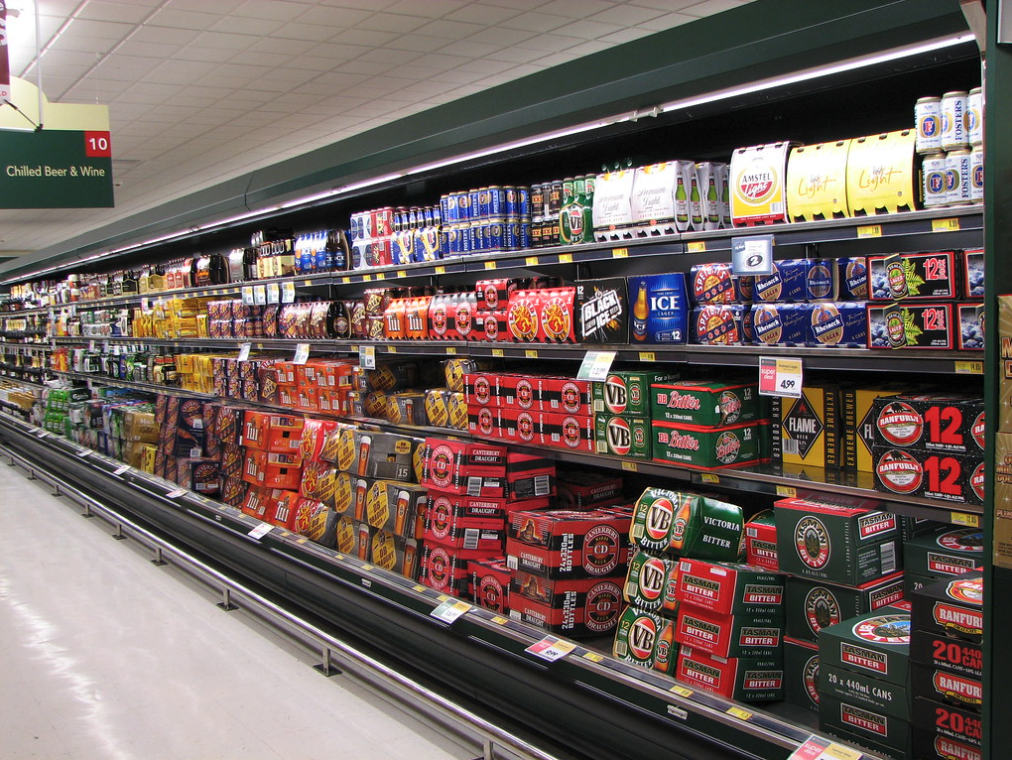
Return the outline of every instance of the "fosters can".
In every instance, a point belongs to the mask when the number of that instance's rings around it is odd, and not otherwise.
[[[922,97],[917,100],[915,105],[916,141],[916,152],[920,154],[932,153],[941,150],[942,146],[941,139],[941,99],[937,97]]]
[[[941,121],[942,125],[941,138],[941,146],[943,150],[949,151],[968,147],[966,109],[968,95],[966,91],[950,91],[943,95],[941,101]]]
[[[984,108],[982,90],[980,87],[975,87],[969,91],[967,102],[966,118],[967,130],[967,138],[971,146],[979,146],[983,144],[983,124]]]
[[[983,151],[982,147],[978,145],[972,148],[970,155],[970,199],[971,203],[982,203],[984,196],[984,174]]]
[[[968,205],[971,201],[971,155],[968,149],[952,150],[946,154],[946,193],[948,205]]]
[[[925,154],[922,162],[923,194],[923,208],[936,208],[948,205],[948,196],[946,186],[947,159],[945,153],[941,151]]]

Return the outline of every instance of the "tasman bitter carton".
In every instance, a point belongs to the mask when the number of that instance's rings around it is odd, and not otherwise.
[[[906,687],[908,683],[911,619],[909,603],[903,602],[845,620],[838,624],[821,629],[819,636],[820,660],[821,668],[838,668],[864,674],[895,684]]]
[[[787,636],[817,643],[819,631],[849,618],[895,604],[905,598],[904,575],[900,571],[884,578],[857,587],[845,586],[794,576],[787,578]]]
[[[718,563],[684,557],[679,562],[677,582],[678,600],[684,604],[689,604],[723,615],[733,614],[746,617],[781,618],[785,615],[785,576],[738,563]]]

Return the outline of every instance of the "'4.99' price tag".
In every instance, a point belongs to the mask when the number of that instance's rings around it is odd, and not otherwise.
[[[802,394],[803,376],[802,359],[760,357],[759,372],[759,395],[778,396],[800,398]]]

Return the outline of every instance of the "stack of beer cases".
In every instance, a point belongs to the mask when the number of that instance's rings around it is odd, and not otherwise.
[[[762,440],[767,424],[756,382],[686,381],[651,384],[650,401],[654,461],[675,463],[690,467],[707,469],[754,464],[764,457]]]
[[[417,575],[418,545],[426,499],[426,489],[420,485],[422,439],[340,423],[332,426],[326,425],[313,444],[306,444],[318,461],[321,477],[333,477],[333,508],[337,514],[335,537],[337,550],[410,578]]]
[[[241,443],[244,410],[236,406],[226,403],[210,402],[205,408],[214,410],[210,415],[212,423],[208,430],[208,452],[217,451],[220,465],[220,500],[232,506],[239,507],[243,505],[249,485],[243,477],[245,461],[245,451]]]
[[[914,495],[958,503],[982,504],[984,492],[984,405],[982,397],[959,394],[926,393],[902,395],[879,399],[873,404],[874,431],[873,457],[875,464],[876,486],[879,490],[906,495]]]
[[[476,322],[481,326],[476,335],[477,339],[493,342],[509,340],[510,331],[507,325],[507,310],[511,296],[521,287],[523,280],[515,278],[502,278],[500,279],[478,281],[475,286],[476,306]]]
[[[943,760],[954,757],[969,760],[980,760],[982,733],[980,712],[982,700],[983,577],[979,571],[939,581],[914,592],[912,602],[911,661],[913,705],[913,749],[916,757],[926,760]]]
[[[786,677],[786,698],[791,703],[814,710],[818,709],[819,633],[826,627],[860,614],[876,611],[904,599],[903,573],[900,569],[901,520],[895,515],[864,507],[836,505],[802,498],[786,498],[774,504],[775,536],[778,568],[788,575],[785,651]]]
[[[328,548],[336,547],[336,529],[338,516],[334,508],[336,489],[337,471],[333,464],[322,458],[329,433],[338,426],[333,420],[305,419],[299,451],[303,461],[302,477],[299,488],[299,497],[292,524],[292,531]]]
[[[494,365],[492,361],[468,358],[456,358],[444,361],[444,370],[445,388],[429,388],[425,393],[424,404],[426,424],[436,427],[467,430],[467,405],[465,393],[465,375],[491,370]]]
[[[679,372],[661,371],[616,370],[609,373],[604,382],[596,382],[591,385],[595,426],[595,448],[597,453],[636,459],[650,460],[653,456],[651,421],[651,386],[656,383],[665,383],[680,378]]]
[[[976,569],[982,564],[984,555],[984,532],[979,528],[959,528],[948,525],[931,532],[917,536],[903,543],[903,560],[907,570],[907,588],[908,596],[918,589],[944,579],[949,579]]]
[[[178,483],[181,461],[185,474],[194,465],[204,463],[215,465],[216,461],[205,456],[206,432],[204,418],[204,404],[201,400],[171,395],[159,395],[156,400],[155,411],[155,421],[159,426],[158,448],[155,457],[154,474]]]
[[[717,263],[692,266],[688,278],[688,291],[694,306],[688,320],[689,324],[688,334],[689,342],[698,344],[733,345],[750,344],[752,338],[749,319],[749,305],[752,295],[752,278],[734,276],[730,263]]]
[[[819,634],[820,671],[819,676],[820,706],[820,728],[852,742],[891,756],[910,757],[912,706],[910,695],[910,642],[911,618],[909,602],[902,602],[844,620],[821,630]]]
[[[300,417],[244,409],[241,438],[244,453],[242,478],[249,484],[242,510],[257,518],[286,529],[292,529],[302,476],[302,458],[300,449],[304,420]]]

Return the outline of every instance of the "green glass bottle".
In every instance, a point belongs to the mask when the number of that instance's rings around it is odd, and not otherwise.
[[[676,221],[681,229],[687,227],[689,219],[688,202],[682,176],[679,172],[677,179],[677,184],[675,194],[675,209]]]
[[[703,216],[702,206],[697,177],[694,173],[691,179],[690,204],[689,204],[692,227],[697,230],[702,228]]]
[[[718,203],[718,198],[716,190],[714,177],[710,175],[706,198],[707,212],[707,221],[715,226],[720,223],[720,217]]]

